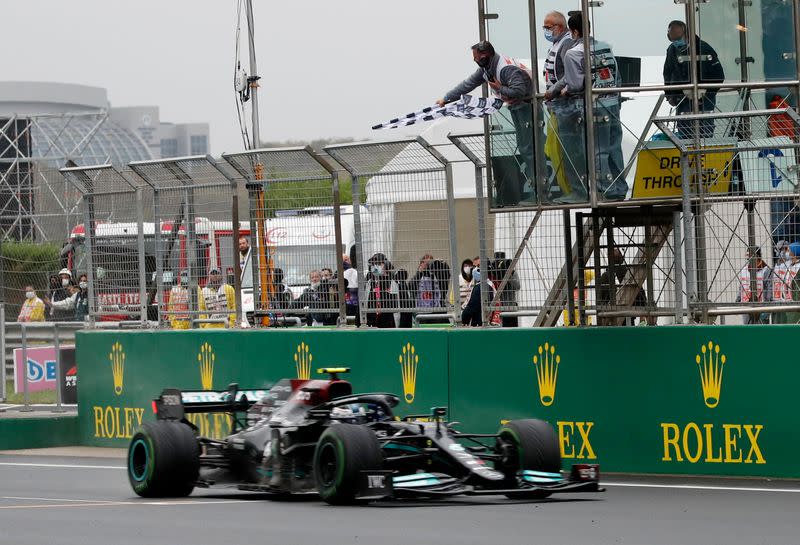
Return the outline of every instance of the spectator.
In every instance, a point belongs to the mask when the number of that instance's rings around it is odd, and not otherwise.
[[[54,288],[51,280],[51,291],[49,295],[44,301],[51,303],[50,310],[50,315],[53,321],[69,321],[74,315],[73,309],[67,309],[54,304],[65,300],[72,296],[71,286],[73,285],[71,272],[66,268],[62,268],[58,274],[58,279]]]
[[[338,319],[338,306],[339,302],[337,277],[330,268],[324,268],[320,270],[321,276],[321,280],[319,290],[321,297],[321,308],[329,311],[322,314],[322,319],[323,325],[330,326],[337,325]]]
[[[367,326],[381,328],[396,328],[394,312],[398,305],[398,296],[399,288],[394,278],[392,264],[383,253],[376,253],[368,260],[369,272],[367,276]]]
[[[474,284],[468,301],[462,312],[462,324],[468,326],[482,326],[481,299],[481,290],[484,289],[490,290],[489,301],[494,297],[495,290],[491,283],[486,280],[481,281],[481,271],[479,267],[474,267],[471,272]]]
[[[746,258],[748,263],[739,271],[739,293],[735,302],[748,303],[761,303],[771,301],[773,293],[773,278],[772,271],[762,258],[761,249],[756,247],[752,253],[748,252]],[[743,315],[743,323],[747,325],[768,323],[768,314],[757,312]],[[756,294],[752,293],[752,280],[755,280]]]
[[[270,306],[274,309],[282,309],[284,310],[290,308],[293,298],[292,292],[284,282],[284,272],[282,268],[277,267],[272,270],[273,292],[270,298]]]
[[[189,309],[189,292],[187,288],[189,281],[189,276],[188,271],[181,271],[174,286],[170,290],[167,308],[168,316],[168,320],[172,329],[181,330],[190,329],[191,325],[188,313]]]
[[[332,269],[325,267],[320,270],[321,276],[321,280],[324,281],[328,281],[334,279],[335,277],[333,273]]]
[[[217,268],[211,268],[206,284],[199,292],[198,303],[198,310],[208,314],[200,314],[200,319],[210,319],[225,320],[225,323],[204,323],[199,326],[203,328],[223,328],[227,326],[233,328],[236,322],[236,308],[234,287],[223,281],[222,272]]]
[[[465,307],[469,299],[469,295],[472,288],[472,269],[474,265],[474,261],[468,258],[462,261],[461,270],[459,277],[459,303],[462,309]]]
[[[238,244],[239,255],[240,265],[240,270],[241,274],[243,274],[248,261],[250,260],[251,249],[248,238],[243,235],[239,237]]]
[[[343,262],[345,286],[345,294],[346,316],[354,316],[356,328],[360,326],[360,317],[358,289],[358,285],[359,277],[356,265],[356,260],[355,245],[350,248],[350,255],[343,254]]]
[[[88,279],[87,275],[83,274],[79,278],[79,285],[70,287],[71,294],[66,298],[58,301],[49,302],[55,311],[62,311],[69,314],[72,321],[82,322],[87,318],[89,313],[88,296]]]
[[[481,261],[480,256],[476,256],[472,258],[473,264],[473,266],[476,267],[480,267],[481,265]]]
[[[584,66],[583,24],[581,12],[573,12],[570,17],[568,23],[573,43],[572,47],[564,53],[564,77],[551,88],[550,93],[559,93],[568,100],[560,101],[555,111],[566,157],[574,163],[574,167],[567,168],[567,176],[571,189],[570,195],[564,198],[564,202],[583,202],[589,197],[584,182],[586,167],[585,155],[584,92],[586,81]],[[620,100],[618,92],[596,96],[592,109],[598,121],[595,133],[596,154],[594,158],[597,170],[598,191],[605,200],[620,200],[625,198],[628,188],[622,176],[624,161],[622,153],[622,131],[620,117]],[[592,70],[591,83],[593,88],[611,88],[619,86],[618,67],[610,45],[590,37]]]
[[[17,321],[22,323],[27,322],[43,322],[45,318],[45,303],[36,294],[32,285],[27,285],[25,288],[25,300],[20,311]]]
[[[411,282],[411,286],[415,295],[415,305],[417,309],[427,309],[440,308],[442,305],[442,291],[431,264],[434,257],[430,254],[424,254],[420,260],[417,272]]]
[[[784,240],[779,240],[775,247],[775,254],[773,269],[773,302],[777,304],[785,304],[791,302],[792,298],[791,291],[791,281],[787,281],[787,276],[790,270],[792,263],[792,254],[788,242]],[[772,323],[777,324],[782,324],[787,323],[787,317],[786,312],[776,312],[772,314]]]
[[[321,271],[317,270],[312,270],[309,274],[309,280],[310,284],[296,300],[291,305],[291,309],[305,310],[305,321],[308,326],[320,326],[324,325],[324,315],[321,311],[325,306],[325,300],[321,289],[322,279]]]
[[[687,27],[683,21],[673,20],[668,25],[667,39],[671,42],[667,49],[663,72],[665,86],[691,83],[689,72],[690,64],[688,60],[690,53],[687,38]],[[696,49],[698,56],[698,70],[697,77],[698,83],[723,83],[725,79],[724,70],[717,53],[712,46],[695,36]],[[667,100],[675,109],[675,114],[691,114],[693,109],[692,98],[682,91],[668,91],[664,93]],[[699,99],[699,109],[701,113],[715,111],[717,90],[709,88]],[[681,138],[691,138],[693,123],[689,121],[678,121],[675,128]],[[714,135],[714,119],[700,121],[700,137],[709,138]]]

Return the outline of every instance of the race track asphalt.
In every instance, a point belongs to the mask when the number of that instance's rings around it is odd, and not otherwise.
[[[465,498],[434,502],[383,502],[360,507],[331,507],[314,498],[288,502],[267,501],[262,495],[221,490],[202,490],[183,500],[148,501],[135,496],[129,487],[122,459],[25,455],[0,455],[0,545],[216,544],[346,545],[355,544],[408,545],[493,544],[666,544],[800,544],[800,483],[757,480],[690,480],[607,477],[607,493],[567,495],[540,501],[512,501],[501,497]]]

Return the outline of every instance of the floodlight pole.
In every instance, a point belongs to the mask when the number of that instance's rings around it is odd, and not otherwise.
[[[250,75],[248,79],[248,85],[250,86],[252,119],[252,140],[251,149],[260,149],[260,132],[259,121],[258,98],[257,94],[259,85],[258,82],[260,78],[257,74],[256,58],[254,36],[254,22],[252,0],[246,0],[246,13],[248,29],[249,58],[250,66]]]

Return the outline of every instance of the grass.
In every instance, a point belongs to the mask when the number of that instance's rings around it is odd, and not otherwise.
[[[50,391],[29,392],[29,402],[32,404],[52,404],[56,403],[56,393],[54,389]],[[6,392],[8,397],[5,403],[12,404],[24,404],[24,393],[14,393],[14,383],[13,379],[6,380]]]

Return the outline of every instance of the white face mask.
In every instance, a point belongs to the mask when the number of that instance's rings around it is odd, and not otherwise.
[[[88,283],[84,281],[79,283],[79,287],[82,289],[86,289],[88,287]]]
[[[382,275],[384,270],[382,265],[373,265],[372,268],[372,273],[375,275]]]
[[[320,282],[311,282],[310,286],[312,290],[313,289],[317,289],[320,285]]]
[[[66,287],[70,285],[70,280],[65,278],[66,279],[62,279],[61,283],[63,287]]]
[[[466,266],[462,268],[464,275],[469,275],[471,271],[472,268],[468,266]]]
[[[27,291],[26,294],[26,298],[29,299],[33,299],[35,296],[35,292],[31,291]]]

